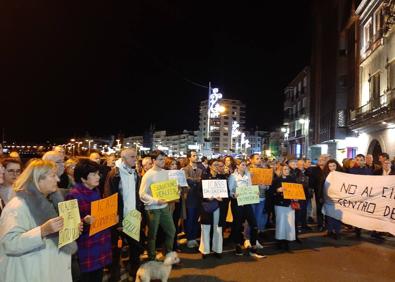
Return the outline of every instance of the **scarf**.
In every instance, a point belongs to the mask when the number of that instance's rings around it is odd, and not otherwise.
[[[63,197],[59,191],[50,194],[47,199],[33,184],[29,184],[24,191],[20,191],[16,192],[16,196],[24,200],[25,201],[32,216],[37,226],[44,224],[48,220],[58,216],[58,203],[64,201]],[[61,251],[68,254],[74,254],[77,250],[77,245],[75,241],[60,248],[60,252]],[[52,240],[55,245],[58,246],[59,235],[58,232],[47,235],[48,239]]]
[[[134,170],[129,167],[123,163],[121,159],[120,159],[118,160],[117,160],[115,165],[119,168],[121,182],[123,202],[124,206],[123,211],[123,216],[126,217],[127,213],[131,210],[137,209],[136,208],[136,183],[135,174]]]

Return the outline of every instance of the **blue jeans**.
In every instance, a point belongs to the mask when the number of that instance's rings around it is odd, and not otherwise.
[[[267,221],[267,214],[265,208],[265,203],[266,199],[264,197],[263,199],[261,198],[259,203],[251,205],[254,213],[257,224],[258,230],[259,232],[264,231]]]
[[[198,236],[200,224],[199,226],[198,222],[199,212],[199,208],[190,208],[186,207],[187,213],[187,217],[185,222],[185,226],[186,236],[188,241],[193,240],[195,240]]]

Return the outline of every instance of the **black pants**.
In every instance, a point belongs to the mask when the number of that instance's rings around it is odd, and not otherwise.
[[[298,201],[300,205],[300,209],[295,211],[295,226],[296,228],[300,227],[305,228],[307,225],[307,207],[306,200],[298,200]]]
[[[103,268],[100,268],[100,269],[90,272],[82,272],[81,275],[80,281],[83,282],[102,282],[103,278]]]
[[[243,238],[243,224],[246,219],[250,227],[250,241],[252,246],[256,246],[257,232],[257,226],[256,221],[251,205],[239,206],[237,204],[237,199],[231,199],[231,206],[233,218],[232,231],[231,236],[235,244],[242,244]]]
[[[318,227],[323,227],[324,225],[324,217],[322,213],[322,209],[323,205],[318,197],[315,198],[316,202],[316,207],[317,223]]]
[[[120,279],[120,262],[121,250],[117,246],[118,239],[121,238],[122,240],[127,242],[129,251],[129,274],[133,277],[135,277],[137,271],[141,264],[140,259],[140,254],[142,254],[144,249],[141,243],[134,240],[127,235],[120,231],[113,229],[112,232],[112,251],[113,249],[112,258],[112,263],[110,267],[110,271],[111,275],[110,281],[114,282],[118,282]],[[143,236],[140,234],[140,240]],[[140,233],[144,232],[142,231],[142,229]]]

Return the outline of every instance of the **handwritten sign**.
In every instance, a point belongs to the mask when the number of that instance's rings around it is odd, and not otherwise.
[[[214,180],[202,180],[203,197],[206,198],[212,198],[210,197],[218,198],[216,197],[224,198],[228,198],[227,181],[225,180],[216,180],[212,179]]]
[[[170,180],[161,182],[153,183],[151,187],[152,194],[155,199],[162,199],[168,202],[176,200],[180,198],[177,181],[176,179],[172,179]]]
[[[250,169],[252,184],[255,185],[270,185],[272,184],[273,176],[273,170],[269,168],[270,169],[262,168],[250,168],[249,171]]]
[[[118,192],[106,198],[95,201],[91,203],[91,214],[94,218],[93,222],[90,226],[89,237],[118,223],[118,215],[117,217],[118,209]]]
[[[284,182],[283,181],[282,186],[284,189],[283,196],[284,194],[284,199],[295,199],[304,200],[306,199],[303,187],[303,185],[298,183],[288,183]]]
[[[395,235],[395,176],[381,176],[359,175],[348,174],[334,171],[327,176],[324,186],[324,197],[325,201],[323,209],[324,214],[339,220],[346,224],[349,224],[363,229],[374,230],[380,232],[388,232]]]
[[[186,179],[185,172],[184,170],[168,170],[168,175],[169,179],[176,179],[179,186],[185,187],[188,186]]]
[[[249,204],[254,204],[259,203],[260,199],[259,198],[259,186],[255,185],[252,186],[236,187],[237,200],[238,206],[241,206]]]
[[[80,216],[78,205],[78,201],[75,199],[67,201],[61,202],[58,203],[59,216],[63,217],[64,223],[63,228],[59,231],[59,235],[58,248],[60,248],[67,244],[68,244],[76,240],[79,236],[79,226],[81,221]]]
[[[139,241],[140,237],[141,216],[141,213],[137,210],[131,210],[122,221],[123,231],[126,234],[137,241]]]

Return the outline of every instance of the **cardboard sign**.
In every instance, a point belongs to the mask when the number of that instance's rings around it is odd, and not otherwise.
[[[252,186],[236,187],[237,200],[238,206],[241,206],[251,204],[255,204],[259,203],[260,199],[259,198],[259,186],[255,185]]]
[[[284,199],[302,200],[306,200],[305,194],[304,192],[303,185],[298,183],[288,183],[284,182],[283,181],[282,186],[284,189],[283,196],[284,194]]]
[[[210,197],[217,198],[217,197],[224,198],[228,198],[227,181],[225,180],[221,180],[213,179],[211,180],[202,180],[203,197],[206,198],[212,198]]]
[[[95,201],[91,203],[91,214],[94,218],[93,222],[90,226],[89,237],[118,223],[118,192],[106,198]]]
[[[186,179],[185,172],[184,170],[168,170],[168,175],[169,179],[176,179],[179,186],[185,187],[188,186]]]
[[[176,179],[172,179],[170,180],[161,182],[153,183],[151,186],[152,196],[156,199],[162,199],[168,202],[176,200],[180,198],[177,181]]]
[[[251,168],[249,169],[251,176],[252,184],[255,185],[270,185],[272,184],[273,176],[273,170],[270,168]]]
[[[137,241],[139,241],[140,237],[141,216],[141,213],[137,210],[131,210],[122,221],[123,231],[126,234],[132,238]]]
[[[80,234],[79,227],[81,221],[80,216],[78,205],[78,201],[75,199],[67,201],[61,202],[58,203],[59,216],[63,217],[64,224],[63,228],[59,231],[59,235],[58,248],[60,248],[67,244],[68,244],[74,241],[78,238]]]

